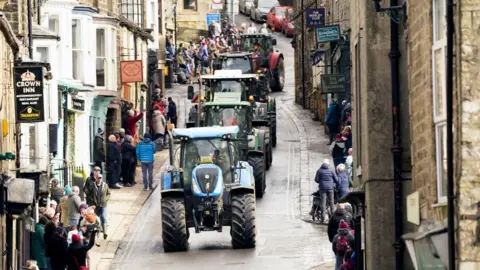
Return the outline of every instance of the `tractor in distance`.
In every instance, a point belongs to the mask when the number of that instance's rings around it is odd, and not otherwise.
[[[190,235],[189,228],[194,228],[196,233],[204,231],[215,231],[222,232],[224,226],[230,226],[233,248],[255,248],[256,235],[255,212],[256,207],[255,192],[255,184],[252,167],[248,163],[239,159],[236,145],[240,140],[236,137],[239,129],[236,125],[228,127],[208,127],[184,129],[174,129],[168,133],[170,146],[169,148],[170,164],[162,175],[161,196],[162,230],[163,245],[165,252],[187,251],[188,240]]]
[[[285,83],[285,72],[284,57],[282,53],[274,49],[277,40],[269,34],[264,34],[258,33],[256,34],[241,34],[235,44],[231,44],[236,50],[244,52],[251,52],[253,55],[254,66],[259,70],[263,72],[268,79],[270,89],[274,92],[278,92],[283,90]]]

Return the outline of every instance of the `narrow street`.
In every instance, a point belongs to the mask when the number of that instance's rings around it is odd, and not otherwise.
[[[277,101],[278,133],[278,144],[274,151],[273,164],[267,175],[267,190],[263,199],[257,200],[257,248],[249,250],[233,250],[230,243],[231,239],[228,228],[223,233],[211,232],[195,233],[190,229],[189,250],[185,252],[165,254],[163,250],[161,235],[160,188],[154,191],[139,213],[122,242],[113,261],[111,269],[215,269],[222,266],[232,270],[237,269],[310,269],[323,263],[333,261],[334,257],[328,239],[325,226],[306,222],[308,217],[310,194],[316,188],[313,179],[316,168],[323,159],[328,157],[328,149],[325,144],[326,140],[322,134],[320,124],[312,121],[310,115],[294,104],[294,89],[293,50],[289,39],[279,34],[274,34],[278,44],[276,48],[284,54],[286,70],[286,84],[283,92],[273,94]],[[186,112],[191,105],[186,98],[187,86],[178,86],[166,92],[168,96],[173,97],[179,108],[179,127],[183,126]],[[251,22],[246,16],[238,15],[236,23]],[[308,138],[312,138],[317,141],[312,144]]]

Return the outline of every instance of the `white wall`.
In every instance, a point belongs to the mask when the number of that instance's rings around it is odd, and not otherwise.
[[[146,10],[147,10],[146,19],[147,17],[147,28],[152,28],[153,30],[154,31],[150,34],[153,36],[154,40],[153,42],[149,41],[148,48],[150,49],[157,50],[159,47],[158,40],[159,40],[158,9],[158,1],[153,0],[149,0],[145,3],[148,5]]]

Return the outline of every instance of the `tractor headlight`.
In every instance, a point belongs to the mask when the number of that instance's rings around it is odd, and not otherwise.
[[[248,147],[250,148],[254,148],[255,146],[255,136],[253,135],[248,135]]]
[[[192,189],[194,193],[199,193],[197,194],[201,193],[201,191],[196,181],[192,179],[193,180],[192,183]]]
[[[236,172],[235,171],[234,177],[234,181],[235,183],[239,183],[239,174]]]

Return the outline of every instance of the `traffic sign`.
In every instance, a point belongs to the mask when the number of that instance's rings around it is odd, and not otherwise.
[[[209,24],[213,21],[220,22],[220,14],[216,13],[210,13],[212,14],[207,14],[206,17],[206,21],[207,25],[211,25]]]

